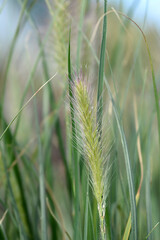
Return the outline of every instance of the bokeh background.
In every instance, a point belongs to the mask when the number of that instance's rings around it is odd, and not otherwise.
[[[6,159],[7,165],[9,170],[14,194],[26,232],[30,232],[29,225],[26,219],[26,213],[24,201],[21,193],[25,193],[29,213],[32,217],[32,210],[39,205],[39,190],[37,177],[38,167],[37,158],[41,155],[37,138],[39,136],[42,143],[42,148],[46,179],[50,187],[46,187],[48,192],[53,193],[61,211],[65,227],[71,236],[73,236],[73,219],[74,211],[69,196],[67,177],[68,172],[72,176],[74,169],[71,160],[70,122],[67,117],[69,112],[66,102],[68,77],[67,76],[67,57],[69,33],[71,28],[71,58],[73,70],[77,73],[79,68],[96,93],[98,78],[98,67],[95,56],[99,59],[102,33],[102,21],[93,39],[91,38],[97,23],[103,12],[103,1],[88,0],[84,11],[82,29],[80,53],[77,48],[82,0],[59,1],[63,6],[59,9],[58,0],[27,0],[0,0],[0,127],[0,134],[19,111],[20,107],[32,96],[38,88],[57,72],[56,77],[40,92],[36,96],[36,105],[30,102],[24,110],[20,118],[15,120],[9,129],[13,135],[8,133],[2,143],[0,154],[1,165],[0,182],[1,216],[3,215],[5,209],[11,209],[5,228],[11,223],[15,222],[12,199],[7,193],[8,187],[2,159]],[[107,16],[107,43],[105,73],[115,99],[123,125],[128,147],[134,179],[135,193],[138,188],[141,175],[137,147],[137,135],[140,139],[144,170],[143,181],[139,203],[137,207],[138,223],[138,239],[143,239],[155,228],[149,238],[158,240],[160,235],[160,228],[158,224],[160,220],[160,171],[158,129],[155,100],[150,65],[148,55],[143,37],[138,28],[124,17],[112,13]],[[122,147],[112,107],[106,89],[104,89],[105,106],[109,111],[112,120],[115,139],[111,157],[113,161],[112,169],[111,188],[109,196],[110,230],[110,239],[122,239],[128,217],[130,212],[128,184]],[[152,58],[159,98],[160,95],[160,2],[156,0],[119,0],[110,1],[108,3],[108,10],[114,9],[124,13],[135,21],[143,31],[148,42]],[[50,239],[62,239],[57,222],[48,217],[48,230]],[[83,225],[86,179],[81,162],[80,166],[82,211],[82,230]],[[40,228],[39,209],[33,213],[32,223],[35,239],[40,239],[40,230],[34,230]],[[91,206],[94,210],[93,217],[93,223],[89,222],[88,240],[92,238],[98,230],[93,230],[96,223],[96,212],[93,197],[91,197]],[[8,231],[8,240],[12,235],[17,240],[18,230],[11,226]],[[134,102],[137,107],[139,128],[136,132],[135,121]],[[14,172],[15,166],[19,166],[19,170],[23,180],[23,190],[20,186],[17,170]],[[53,200],[53,212],[57,216],[56,204]],[[37,133],[37,120],[39,128],[39,135]],[[5,145],[6,150],[1,151]],[[38,219],[36,224],[34,219]]]

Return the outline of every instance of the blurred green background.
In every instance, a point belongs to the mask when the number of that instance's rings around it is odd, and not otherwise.
[[[26,102],[37,90],[43,84],[57,72],[55,78],[45,86],[18,116],[0,141],[0,218],[8,210],[0,229],[0,239],[47,239],[42,236],[48,235],[48,239],[69,239],[74,239],[74,218],[75,178],[74,171],[75,167],[72,157],[71,131],[67,95],[68,97],[68,55],[69,31],[71,31],[71,59],[73,72],[81,71],[95,93],[97,89],[99,67],[96,59],[99,60],[102,34],[102,20],[93,38],[97,22],[103,14],[103,1],[61,0],[41,0],[37,1],[29,0],[0,0],[0,134],[2,134],[6,127]],[[138,239],[145,239],[149,233],[148,239],[159,239],[160,233],[160,174],[160,155],[157,117],[156,113],[155,94],[153,87],[150,63],[145,43],[142,35],[137,26],[126,18],[112,12],[107,17],[107,38],[104,73],[112,91],[126,137],[132,172],[135,194],[137,192],[141,176],[137,143],[139,137],[143,164],[143,179],[137,211],[137,217]],[[112,166],[111,170],[110,191],[108,198],[106,220],[108,239],[122,239],[130,211],[130,202],[126,170],[121,140],[112,107],[106,87],[104,87],[104,108],[108,109],[115,140],[112,148],[111,155]],[[108,10],[114,9],[124,13],[138,23],[144,32],[148,43],[152,58],[158,95],[160,98],[160,5],[158,1],[108,1]],[[98,220],[95,200],[91,189],[87,190],[87,176],[83,161],[79,160],[80,210],[79,239],[84,239],[87,230],[87,239],[99,239]],[[88,218],[86,224],[86,206],[88,206]],[[46,206],[46,218],[42,208]],[[137,118],[134,108],[134,103],[137,108]],[[138,130],[135,125],[135,118],[138,122]],[[42,216],[47,220],[41,224]],[[45,223],[47,227],[47,233],[45,233]],[[49,203],[43,205],[43,200]]]

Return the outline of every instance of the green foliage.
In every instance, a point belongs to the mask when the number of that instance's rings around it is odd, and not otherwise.
[[[0,239],[41,240],[63,240],[67,239],[80,240],[154,239],[158,240],[160,235],[160,191],[159,187],[160,181],[160,155],[159,146],[160,129],[159,90],[159,43],[155,37],[157,33],[151,28],[144,31],[131,19],[137,6],[132,4],[127,16],[115,9],[111,10],[106,1],[101,1],[69,0],[24,1],[18,0],[14,6],[10,1],[3,1],[0,5],[0,21],[3,13],[7,13],[8,4],[15,10],[17,19],[13,24],[13,31],[7,35],[9,41],[4,44],[5,54],[0,59],[0,168]],[[38,21],[39,17],[44,20],[43,24]],[[112,137],[107,131],[112,128]]]

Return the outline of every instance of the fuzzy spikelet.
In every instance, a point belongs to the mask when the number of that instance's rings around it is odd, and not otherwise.
[[[78,145],[80,145],[82,154],[83,154],[90,172],[91,182],[95,197],[97,201],[100,220],[101,235],[102,239],[105,239],[105,219],[104,221],[105,213],[105,206],[108,188],[108,171],[109,169],[107,160],[103,150],[103,138],[100,138],[100,135],[98,131],[98,125],[96,122],[96,112],[94,107],[92,107],[89,95],[88,89],[84,81],[83,82],[80,76],[73,85],[74,105],[78,127],[78,131],[81,137],[81,140],[78,139]]]
[[[68,37],[68,13],[67,15],[69,1],[63,0],[55,0],[54,3],[55,12],[54,31],[54,45],[55,59],[58,65],[59,71],[62,75],[66,74],[67,66],[67,55]]]
[[[67,68],[67,49],[68,45],[69,29],[69,17],[68,8],[70,1],[68,0],[53,0],[49,1],[47,0],[47,4],[51,15],[52,16],[54,21],[53,26],[53,37],[52,41],[54,50],[54,58],[57,64],[58,68],[58,72],[63,76],[66,74]]]

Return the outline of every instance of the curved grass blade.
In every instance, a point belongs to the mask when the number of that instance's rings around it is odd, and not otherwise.
[[[124,14],[120,12],[118,12],[118,13],[126,18],[136,25],[136,26],[140,31],[142,35],[143,36],[147,51],[149,59],[151,69],[152,77],[153,88],[154,90],[155,101],[157,116],[158,128],[159,142],[159,146],[160,144],[160,115],[159,98],[158,91],[156,83],[155,75],[154,70],[153,63],[150,50],[148,43],[148,42],[144,33],[137,23],[132,19]]]
[[[130,198],[131,208],[132,229],[133,231],[133,239],[137,240],[137,220],[135,194],[133,184],[132,173],[131,168],[130,161],[127,144],[123,128],[119,115],[118,110],[111,91],[110,87],[106,78],[105,76],[104,78],[104,82],[108,91],[110,99],[111,100],[118,127],[121,139],[122,146],[124,155],[128,181]],[[94,57],[98,65],[99,65],[99,60],[90,42],[83,32],[83,36],[84,38],[87,42],[92,51]],[[110,12],[112,12],[111,10]]]
[[[143,31],[137,23],[132,19],[126,15],[119,11],[117,11],[114,9],[109,11],[104,14],[103,15],[99,20],[96,25],[93,33],[91,38],[91,42],[92,42],[96,34],[96,32],[98,28],[100,23],[105,16],[111,13],[115,13],[115,12],[120,15],[121,15],[126,18],[134,24],[140,31],[143,37],[146,47],[149,59],[151,69],[152,77],[153,88],[154,90],[155,101],[157,116],[158,127],[159,143],[160,146],[160,113],[159,102],[159,98],[157,86],[155,76],[154,70],[153,63],[150,50],[149,47],[148,42],[145,35]],[[91,47],[92,51],[93,53],[93,49]],[[85,37],[86,41],[87,40],[86,38],[88,37]],[[89,42],[90,48],[91,46]],[[84,34],[83,35],[84,37]]]

